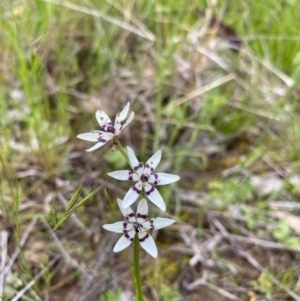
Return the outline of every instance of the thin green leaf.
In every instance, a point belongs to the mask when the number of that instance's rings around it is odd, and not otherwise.
[[[97,193],[100,188],[95,189],[95,190],[90,193],[84,198],[73,208],[70,207],[72,207],[79,196],[80,193],[82,189],[82,187],[79,187],[73,194],[71,199],[69,202],[68,207],[64,215],[55,225],[53,229],[53,231],[55,231],[71,216],[76,209],[83,205],[92,197]]]
[[[70,209],[71,211],[71,209],[77,200],[80,195],[82,191],[82,185],[81,185],[78,187],[77,188],[73,194],[69,202],[68,201],[68,205],[66,211],[67,213]]]

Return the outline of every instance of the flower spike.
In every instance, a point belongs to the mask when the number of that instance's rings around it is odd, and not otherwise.
[[[122,204],[123,208],[127,208],[137,200],[143,189],[144,189],[147,196],[152,202],[162,210],[165,211],[166,207],[164,202],[159,192],[154,186],[165,185],[178,181],[180,177],[176,175],[164,173],[156,173],[154,172],[161,159],[161,150],[157,151],[145,164],[139,162],[135,155],[133,150],[129,147],[127,147],[128,152],[128,156],[131,164],[132,170],[124,170],[112,172],[108,173],[108,175],[116,179],[121,180],[126,180],[138,182],[132,186],[125,196]]]
[[[86,150],[86,151],[90,152],[96,150],[121,133],[127,125],[131,123],[134,118],[134,112],[131,112],[126,121],[129,110],[130,104],[129,101],[122,111],[116,115],[114,126],[107,114],[103,111],[96,111],[96,118],[99,124],[103,129],[105,131],[95,131],[81,134],[77,135],[77,138],[81,139],[86,141],[97,142],[94,146]]]
[[[136,215],[129,206],[125,210],[122,206],[122,200],[118,199],[117,201],[120,209],[126,220],[122,222],[118,222],[113,224],[109,224],[103,225],[103,228],[109,231],[117,233],[124,233],[118,241],[115,246],[113,250],[114,252],[118,252],[123,250],[129,246],[132,242],[136,234],[138,235],[139,241],[143,249],[147,252],[153,257],[156,258],[158,253],[156,245],[153,239],[148,232],[150,230],[157,230],[168,226],[174,223],[176,220],[165,218],[154,218],[148,219],[148,205],[146,200],[144,199],[141,200],[138,205]]]

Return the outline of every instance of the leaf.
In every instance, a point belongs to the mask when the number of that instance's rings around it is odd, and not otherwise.
[[[32,51],[31,52],[31,59],[33,72],[36,79],[40,79],[39,78],[41,74],[42,65],[41,60],[36,54],[36,52]]]
[[[69,202],[68,201],[68,205],[66,211],[69,211],[73,206],[75,202],[76,202],[82,191],[82,187],[83,188],[81,184],[75,191],[72,196]]]
[[[92,197],[98,192],[100,188],[95,189],[95,190],[90,193],[84,198],[73,208],[72,208],[80,195],[80,194],[82,190],[82,186],[79,186],[73,194],[68,204],[68,206],[64,215],[55,225],[53,229],[53,231],[55,231],[72,215],[76,209],[82,206]]]

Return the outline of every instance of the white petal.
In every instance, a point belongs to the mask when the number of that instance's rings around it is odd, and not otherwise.
[[[164,211],[166,210],[166,206],[163,200],[163,199],[160,194],[156,188],[147,183],[145,186],[145,191],[147,196],[150,200],[151,201],[162,210]]]
[[[125,196],[122,203],[122,207],[125,208],[129,207],[129,206],[135,202],[141,193],[142,189],[142,186],[139,181],[138,183],[131,187],[130,189]]]
[[[153,173],[153,172],[159,163],[161,159],[161,150],[159,150],[149,159],[148,160],[145,165],[145,173]]]
[[[156,258],[157,256],[157,250],[156,245],[152,237],[147,233],[139,232],[141,233],[138,233],[140,243],[143,249],[147,252],[153,257]]]
[[[106,144],[106,142],[102,143],[104,142],[99,142],[97,143],[92,147],[86,150],[88,152],[94,151],[95,150],[99,148],[105,144]]]
[[[115,246],[113,250],[115,252],[119,252],[123,250],[129,246],[132,242],[135,235],[135,231],[133,230],[128,233],[124,234],[118,241]]]
[[[131,112],[130,116],[129,117],[126,121],[121,127],[117,125],[115,125],[116,131],[116,135],[118,135],[124,130],[126,126],[130,124],[134,118],[135,115],[134,112]]]
[[[90,152],[99,148],[105,144],[106,144],[106,142],[110,140],[115,136],[111,133],[109,133],[98,131],[93,132],[95,133],[87,133],[78,135],[77,137],[84,140],[99,142],[92,147],[86,150],[86,151]]]
[[[148,204],[146,200],[144,199],[142,199],[139,203],[137,209],[136,217],[138,222],[140,223],[144,223],[147,217],[148,211]]]
[[[126,106],[124,108],[121,113],[119,113],[116,115],[114,127],[116,131],[115,134],[118,135],[120,134],[124,127],[124,123],[123,123],[126,118],[128,114],[130,103],[129,105],[129,101]]]
[[[107,174],[113,178],[120,180],[137,181],[139,180],[139,176],[132,172],[133,171],[125,170],[122,170],[118,171],[114,171]]]
[[[168,226],[176,222],[174,221],[176,220],[165,218],[161,218],[159,217],[155,219],[150,219],[150,220],[142,224],[145,229],[153,230],[157,230]]]
[[[124,129],[125,127],[126,126],[132,122],[135,116],[135,113],[133,112],[131,112],[126,122],[123,127]]]
[[[154,230],[154,223],[155,219],[153,218],[152,218],[147,221],[143,223],[143,228],[146,230]]]
[[[127,146],[127,151],[128,155],[131,165],[132,169],[138,173],[140,175],[142,172],[144,168],[143,169],[143,164],[139,162],[135,155],[134,150]]]
[[[105,142],[112,139],[114,136],[114,134],[101,131],[92,131],[94,132],[85,133],[77,135],[77,138],[88,141],[95,142]]]
[[[116,119],[118,119],[120,121],[124,121],[126,118],[127,117],[130,105],[129,101],[124,108],[116,117]]]
[[[133,121],[135,114],[134,112],[131,112],[128,118],[123,126],[122,130],[129,124]]]
[[[130,207],[124,208],[122,206],[122,200],[118,199],[117,198],[117,202],[120,209],[123,215],[128,221],[133,223],[134,222],[136,221],[135,215],[133,211]],[[128,226],[126,229],[128,230]]]
[[[77,135],[77,138],[87,141],[96,142],[98,141],[98,136],[100,135],[96,132],[88,132],[90,133],[85,133]]]
[[[112,232],[119,233],[123,233],[123,228],[124,230],[123,224],[125,223],[121,222],[117,222],[113,224],[106,224],[102,226],[105,229]]]
[[[113,125],[108,115],[103,111],[97,111],[96,114],[96,118],[100,126],[101,126],[106,132],[109,126],[113,127]]]
[[[157,185],[166,185],[177,181],[181,178],[179,176],[171,174],[163,173],[156,173],[151,175],[148,182]]]
[[[108,140],[106,141],[113,139],[115,135],[112,133],[100,131],[98,131],[99,135],[98,137],[98,141],[102,142],[100,141],[104,142],[104,140]]]

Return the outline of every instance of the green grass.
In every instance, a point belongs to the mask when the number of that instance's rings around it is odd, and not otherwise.
[[[7,260],[16,249],[20,251],[3,284],[3,301],[9,301],[40,272],[44,271],[33,286],[25,292],[20,300],[43,300],[49,295],[58,298],[73,293],[78,296],[87,276],[78,266],[69,263],[62,249],[71,254],[70,244],[84,244],[84,249],[74,253],[74,261],[89,272],[99,262],[94,281],[102,284],[93,297],[116,301],[121,294],[116,285],[125,291],[130,278],[122,264],[122,256],[115,257],[104,248],[112,238],[101,230],[102,225],[112,221],[115,214],[113,201],[129,188],[129,183],[110,182],[106,190],[100,185],[109,181],[106,172],[127,167],[118,154],[103,148],[93,153],[85,153],[90,145],[75,138],[77,134],[99,129],[94,114],[97,109],[104,109],[112,118],[128,100],[136,114],[135,121],[121,138],[122,143],[133,147],[138,157],[144,161],[159,149],[163,149],[163,159],[159,167],[181,176],[181,181],[172,188],[164,187],[160,190],[168,206],[168,212],[178,219],[177,227],[157,233],[158,248],[164,250],[170,245],[191,248],[183,242],[180,230],[190,234],[185,224],[200,231],[199,244],[214,235],[211,214],[217,216],[231,234],[250,236],[279,243],[281,248],[275,252],[260,246],[256,252],[251,244],[243,245],[245,251],[257,259],[267,253],[270,260],[264,265],[267,282],[263,281],[257,270],[247,277],[242,272],[242,263],[231,259],[241,274],[230,274],[231,284],[238,285],[247,284],[255,294],[275,298],[293,298],[287,289],[299,294],[294,273],[299,266],[299,255],[284,248],[298,247],[299,228],[276,215],[278,201],[293,201],[294,210],[278,209],[297,218],[296,206],[299,202],[300,144],[299,102],[300,38],[299,33],[300,1],[199,1],[168,0],[162,1],[75,1],[69,2],[25,0],[20,2],[2,1],[0,5],[0,36],[2,43],[0,59],[0,173],[0,232],[8,231],[9,239],[1,242],[1,252],[8,251]],[[180,278],[186,271],[192,256],[175,251],[161,251],[162,261],[151,262],[147,256],[141,260],[148,266],[143,275],[145,282],[150,278],[154,288],[150,292],[146,283],[144,288],[150,300],[177,298],[187,293],[182,287]],[[210,14],[219,19],[235,33],[243,46],[237,51],[230,49],[228,39],[214,34],[213,28],[208,27]],[[275,178],[283,182],[266,195],[253,184],[253,176],[263,177],[272,172]],[[47,241],[41,250],[29,250],[28,243],[20,246],[20,241],[33,218],[39,218],[27,238],[39,242],[39,234]],[[47,263],[33,264],[29,257],[40,252],[47,254],[50,263],[57,253],[60,259],[47,269]],[[219,245],[207,255],[223,262],[229,260],[224,249]],[[206,281],[217,286],[225,270],[218,268],[214,277],[210,273]],[[174,269],[161,280],[156,272],[166,268],[168,264]],[[195,268],[188,280],[193,282],[201,273]],[[287,262],[278,268],[274,263],[281,255]],[[46,224],[56,231],[58,242],[54,240]],[[247,301],[247,292],[242,292],[239,297]],[[117,274],[122,276],[113,283],[110,279]],[[282,285],[271,281],[275,275]],[[225,248],[231,249],[228,241],[224,239]],[[77,200],[76,190],[83,185]],[[101,262],[99,254],[107,254]]]

